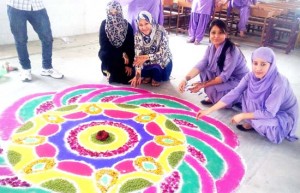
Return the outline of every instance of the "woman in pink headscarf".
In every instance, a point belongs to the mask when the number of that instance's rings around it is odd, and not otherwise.
[[[244,131],[254,130],[274,143],[281,143],[285,138],[290,141],[294,141],[298,138],[294,135],[297,127],[298,115],[298,106],[297,99],[294,94],[289,82],[287,78],[280,74],[277,69],[275,55],[271,48],[262,47],[255,50],[252,55],[252,72],[249,72],[241,81],[238,86],[223,97],[222,97],[220,101],[210,108],[206,110],[200,110],[197,115],[198,119],[214,111],[224,107],[231,103],[239,97],[242,97],[242,113],[235,115],[232,119],[233,123],[245,122],[241,125],[237,125],[237,128]]]

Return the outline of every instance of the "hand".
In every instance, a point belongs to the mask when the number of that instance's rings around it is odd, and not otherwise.
[[[147,55],[139,55],[141,56],[136,56],[133,63],[134,66],[142,66],[148,59],[149,61],[149,56]]]
[[[198,111],[198,112],[196,116],[196,120],[198,120],[204,116],[208,115],[210,113],[209,110],[202,110]]]
[[[128,66],[125,66],[125,72],[127,76],[131,76],[132,74],[132,68]]]
[[[187,89],[192,93],[196,93],[202,89],[203,87],[204,89],[204,84],[200,82],[195,82],[197,83],[193,83],[191,86],[191,88]]]
[[[142,80],[140,75],[138,72],[135,77],[128,82],[131,83],[131,86],[136,87],[140,85],[141,84],[141,80]]]
[[[241,113],[239,114],[238,114],[232,117],[231,122],[231,123],[236,124],[237,124],[243,120],[244,120],[244,115],[245,114]]]
[[[182,80],[178,86],[178,89],[182,94],[185,90],[186,85],[187,87],[187,81],[186,80]]]
[[[129,64],[129,60],[128,55],[124,52],[123,54],[124,64],[127,65]]]

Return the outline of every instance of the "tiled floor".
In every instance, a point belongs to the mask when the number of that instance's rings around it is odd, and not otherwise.
[[[55,38],[54,45],[53,62],[55,68],[64,73],[65,77],[63,80],[55,80],[47,77],[43,77],[39,75],[41,68],[41,61],[40,46],[39,42],[30,42],[29,47],[31,54],[33,81],[30,83],[24,83],[19,80],[19,76],[17,72],[13,72],[6,75],[0,79],[0,111],[2,111],[19,98],[26,95],[41,92],[62,90],[67,87],[82,84],[108,84],[100,72],[100,62],[97,55],[99,47],[97,34],[88,34],[80,36],[60,38]],[[234,110],[221,110],[210,115],[220,120],[226,124],[237,133],[240,141],[240,145],[237,150],[244,159],[247,168],[246,175],[238,191],[242,193],[298,193],[300,189],[300,140],[293,143],[286,141],[279,145],[272,144],[254,132],[247,133],[236,130],[234,125],[230,124],[230,117],[236,113]],[[181,94],[177,91],[177,84],[203,54],[208,42],[206,37],[200,46],[186,43],[186,37],[182,35],[178,35],[170,34],[170,45],[173,56],[174,68],[172,74],[172,80],[163,84],[157,88],[153,88],[147,85],[140,86],[145,89],[150,89],[154,92],[171,95],[187,100],[204,108],[199,102],[205,96],[187,93]],[[299,63],[300,57],[300,49],[295,49],[288,55],[284,54],[284,50],[275,50],[277,57],[277,62],[279,70],[288,77],[300,103],[300,67]],[[15,49],[13,45],[0,46],[0,65],[8,62],[13,66],[18,66],[18,62]],[[249,64],[251,53],[258,45],[243,42],[236,40],[240,44],[240,48],[243,52]],[[300,127],[297,132],[300,137]]]

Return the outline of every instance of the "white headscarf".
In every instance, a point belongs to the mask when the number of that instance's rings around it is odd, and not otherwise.
[[[149,35],[143,34],[138,28],[138,31],[142,34],[144,42],[147,44],[149,44],[153,38],[155,34],[157,27],[153,18],[150,12],[146,11],[141,11],[138,15],[137,22],[138,24],[140,20],[143,19],[145,20],[152,25],[152,29]]]

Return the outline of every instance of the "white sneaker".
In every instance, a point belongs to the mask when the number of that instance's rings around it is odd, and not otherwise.
[[[61,79],[65,76],[54,69],[52,68],[50,69],[43,69],[41,73],[42,76],[49,76],[56,79]]]
[[[27,70],[22,70],[21,74],[20,75],[22,81],[25,82],[30,82],[32,79],[31,70],[29,69]]]

